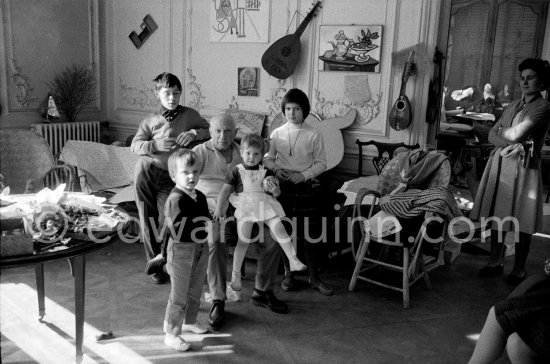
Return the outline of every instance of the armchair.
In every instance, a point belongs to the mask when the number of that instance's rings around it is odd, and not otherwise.
[[[68,165],[60,165],[56,164],[55,160],[45,139],[33,131],[24,129],[0,129],[0,173],[4,176],[5,182],[9,187],[12,194],[20,194],[26,192],[34,192],[39,190],[44,187],[54,188],[61,183],[67,183],[66,190],[73,191],[75,183],[75,176],[73,167]]]
[[[427,272],[443,263],[443,248],[447,226],[446,221],[451,217],[460,216],[460,211],[447,187],[451,177],[451,167],[447,158],[437,151],[414,150],[403,154],[391,160],[383,169],[376,190],[361,189],[357,194],[356,204],[358,208],[366,195],[372,195],[373,199],[369,212],[367,221],[362,229],[362,238],[355,256],[356,263],[349,287],[350,292],[354,290],[358,279],[402,292],[403,296],[403,307],[408,308],[410,304],[409,292],[411,285],[423,277],[428,288],[432,288]],[[386,222],[378,220],[374,213],[380,210],[398,217],[403,229],[386,237],[374,230],[374,225]],[[389,281],[387,275],[376,275],[373,267],[378,267],[378,273],[389,270],[401,272],[401,279],[399,284]],[[431,173],[420,176],[422,168],[414,168],[413,163],[425,163],[424,167],[430,167]],[[424,246],[428,236],[439,241],[433,246]],[[407,186],[403,184],[403,176],[416,189],[406,190]],[[432,217],[441,217],[442,223],[434,224],[430,221]],[[426,264],[431,253],[436,255],[430,259],[431,264]],[[429,153],[425,156],[414,159],[421,153]],[[361,217],[359,208],[354,220]],[[404,212],[400,216],[399,211],[402,207]]]

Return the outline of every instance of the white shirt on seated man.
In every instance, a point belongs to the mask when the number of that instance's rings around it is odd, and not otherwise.
[[[229,114],[221,114],[213,117],[210,122],[210,140],[193,148],[202,160],[202,168],[200,172],[200,178],[196,188],[206,195],[209,207],[213,213],[216,205],[218,196],[224,184],[227,173],[235,166],[241,162],[239,147],[234,141],[236,132],[235,120]],[[281,248],[271,236],[268,228],[264,230],[264,234],[259,243],[253,244],[257,248],[258,259],[257,270],[252,298],[252,304],[268,308],[277,313],[288,313],[288,306],[276,298],[273,293],[274,285],[281,253]],[[223,324],[225,316],[227,257],[227,251],[225,241],[217,241],[210,245],[209,259],[207,272],[209,289],[213,300],[213,304],[209,316],[209,323],[212,328],[217,329]]]

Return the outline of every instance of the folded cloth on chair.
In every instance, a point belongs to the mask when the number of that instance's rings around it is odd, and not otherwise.
[[[402,226],[396,217],[382,210],[380,211],[364,222],[364,229],[371,237],[378,238],[382,238],[387,236],[392,235],[402,230]]]
[[[463,216],[452,193],[447,187],[436,187],[423,190],[414,189],[392,195],[383,196],[380,200],[380,209],[397,217],[409,219],[420,215],[426,212],[433,212],[438,214],[448,221],[452,220],[453,218]]]
[[[421,188],[438,169],[443,161],[447,159],[447,156],[435,150],[427,150],[421,148],[401,153],[397,158],[399,158],[399,174],[402,182],[409,188]]]
[[[98,191],[111,188],[127,186],[133,183],[134,168],[138,160],[139,156],[131,151],[129,147],[122,147],[94,142],[69,140],[65,145],[59,158],[66,163],[73,165],[86,172],[87,181],[93,191]]]

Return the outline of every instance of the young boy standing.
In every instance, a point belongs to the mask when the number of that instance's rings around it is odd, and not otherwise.
[[[155,258],[160,261],[164,261],[161,250],[162,237],[157,234],[163,222],[162,209],[167,196],[174,184],[167,170],[167,162],[169,154],[176,149],[187,146],[195,140],[203,140],[209,137],[209,124],[198,112],[193,109],[179,105],[182,89],[181,83],[175,75],[166,72],[159,75],[153,80],[155,84],[155,93],[161,104],[160,110],[142,121],[131,144],[131,150],[141,156],[135,168],[134,178],[135,188],[135,195],[141,227],[141,239],[144,245],[147,262]],[[164,283],[166,276],[161,272],[147,272],[154,283]],[[157,228],[152,228],[155,223]]]
[[[164,319],[165,345],[179,351],[185,351],[190,349],[190,345],[180,337],[181,331],[190,331],[200,335],[206,333],[207,329],[198,325],[197,319],[203,284],[206,279],[209,251],[207,243],[207,222],[211,220],[205,195],[195,188],[200,176],[201,162],[194,151],[183,149],[179,149],[169,156],[168,163],[169,174],[176,186],[171,191],[164,206],[165,224],[169,232],[169,237],[167,249],[167,269],[171,279],[171,290]]]

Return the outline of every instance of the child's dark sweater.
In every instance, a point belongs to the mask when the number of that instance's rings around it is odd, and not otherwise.
[[[206,230],[206,221],[212,219],[208,207],[205,195],[200,190],[194,190],[197,194],[196,201],[185,192],[174,186],[166,201],[164,210],[165,214],[165,222],[170,239],[176,242],[183,242],[187,243],[192,242],[205,243],[207,235]]]

